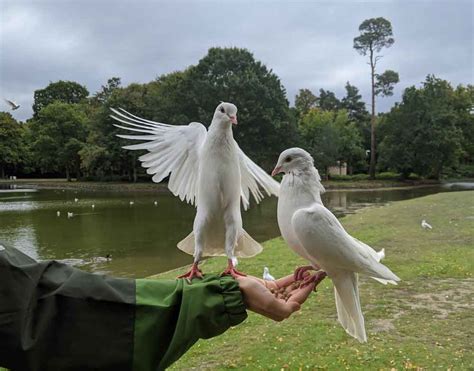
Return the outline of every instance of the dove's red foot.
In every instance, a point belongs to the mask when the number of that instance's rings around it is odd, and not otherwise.
[[[309,274],[305,276],[301,285],[301,287],[304,287],[308,285],[314,285],[314,290],[315,290],[318,284],[327,276],[326,272],[322,271],[318,271],[314,274]]]
[[[185,278],[190,283],[193,278],[198,278],[202,279],[203,277],[202,271],[199,269],[198,264],[199,263],[193,263],[193,264],[190,270],[186,273],[177,277],[178,278]]]
[[[234,278],[238,278],[239,276],[243,276],[243,277],[247,276],[246,274],[239,271],[235,268],[233,264],[231,259],[228,259],[228,265],[226,269],[221,273],[221,276],[227,275],[231,275]]]
[[[315,270],[315,268],[313,266],[309,265],[307,266],[303,266],[296,268],[295,272],[294,273],[294,277],[295,281],[299,281],[303,279],[305,276],[305,274],[304,273],[311,270]]]

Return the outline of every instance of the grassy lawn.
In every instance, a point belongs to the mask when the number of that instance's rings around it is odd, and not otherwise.
[[[244,370],[267,369],[281,370],[328,369],[333,370],[354,369],[358,370],[447,369],[465,370],[474,368],[474,315],[473,311],[474,289],[474,191],[439,194],[413,200],[397,202],[384,207],[366,209],[359,213],[343,218],[342,222],[349,232],[377,249],[385,247],[387,257],[384,262],[403,280],[399,286],[386,286],[362,277],[360,281],[360,292],[363,311],[365,315],[368,343],[361,344],[347,335],[337,322],[332,283],[327,279],[319,286],[319,290],[308,299],[301,311],[282,323],[276,323],[252,313],[244,323],[213,339],[200,341],[181,359],[174,365],[172,369],[235,369]],[[268,266],[273,275],[280,276],[288,274],[303,261],[288,249],[281,237],[264,243],[264,252],[255,258],[241,261],[239,268],[250,274],[261,276],[264,266]],[[204,272],[219,272],[225,267],[225,258],[208,259],[203,266]],[[433,231],[423,231],[420,226],[421,219],[427,219],[434,227]],[[169,272],[165,276],[174,277],[177,272]]]

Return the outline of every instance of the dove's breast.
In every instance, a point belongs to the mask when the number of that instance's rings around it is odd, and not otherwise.
[[[314,195],[311,191],[307,190],[301,182],[294,176],[290,174],[284,176],[281,185],[278,202],[277,215],[279,227],[283,237],[291,249],[304,258],[308,259],[307,253],[296,236],[292,224],[292,219],[295,212],[303,208],[306,208],[316,202]]]
[[[222,210],[230,206],[237,205],[239,207],[241,186],[241,177],[238,154],[234,146],[229,144],[233,143],[233,138],[228,138],[225,136],[214,136],[210,135],[203,147],[201,155],[200,172],[198,180],[198,197],[204,201],[197,204],[205,204],[210,208],[218,210]]]

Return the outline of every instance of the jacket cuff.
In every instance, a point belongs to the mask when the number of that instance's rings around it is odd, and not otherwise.
[[[242,322],[247,318],[247,314],[245,304],[244,305],[242,294],[240,290],[238,282],[230,276],[224,276],[220,278],[220,285],[222,290],[222,294],[225,308],[225,310],[229,318],[229,326],[235,326]]]

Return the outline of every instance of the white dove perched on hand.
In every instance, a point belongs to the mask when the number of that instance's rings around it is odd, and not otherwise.
[[[203,256],[228,255],[228,267],[222,274],[229,274],[235,277],[243,274],[235,269],[236,257],[251,257],[262,251],[261,245],[251,238],[242,227],[240,204],[241,198],[245,210],[248,206],[251,193],[258,204],[264,196],[259,186],[269,195],[278,195],[279,184],[245,155],[233,138],[232,125],[237,125],[237,107],[230,103],[221,102],[216,109],[208,132],[202,123],[193,122],[186,126],[174,126],[146,120],[133,115],[122,109],[118,110],[112,109],[115,115],[110,116],[128,126],[114,125],[120,128],[140,133],[146,135],[118,135],[122,138],[146,141],[142,143],[123,147],[132,150],[146,149],[150,152],[139,158],[149,174],[153,174],[153,181],[158,183],[170,174],[168,187],[173,194],[197,206],[197,210],[192,233],[178,244],[178,248],[187,253],[194,255],[194,262],[190,271],[180,277],[190,280],[195,277],[203,277],[198,265]]]
[[[312,157],[305,150],[298,148],[290,148],[281,153],[272,175],[285,172],[281,185],[278,203],[278,224],[283,237],[289,246],[297,253],[310,262],[311,266],[299,268],[295,273],[297,279],[301,278],[303,273],[309,269],[323,269],[332,280],[335,288],[335,295],[338,319],[348,334],[356,338],[361,342],[367,341],[364,323],[364,318],[361,310],[358,287],[358,274],[364,274],[384,284],[390,283],[395,284],[400,279],[385,266],[379,262],[384,256],[384,251],[377,252],[367,245],[349,235],[338,220],[322,203],[320,195],[324,191],[318,171],[314,166]],[[305,277],[305,283],[319,278],[318,275]]]

